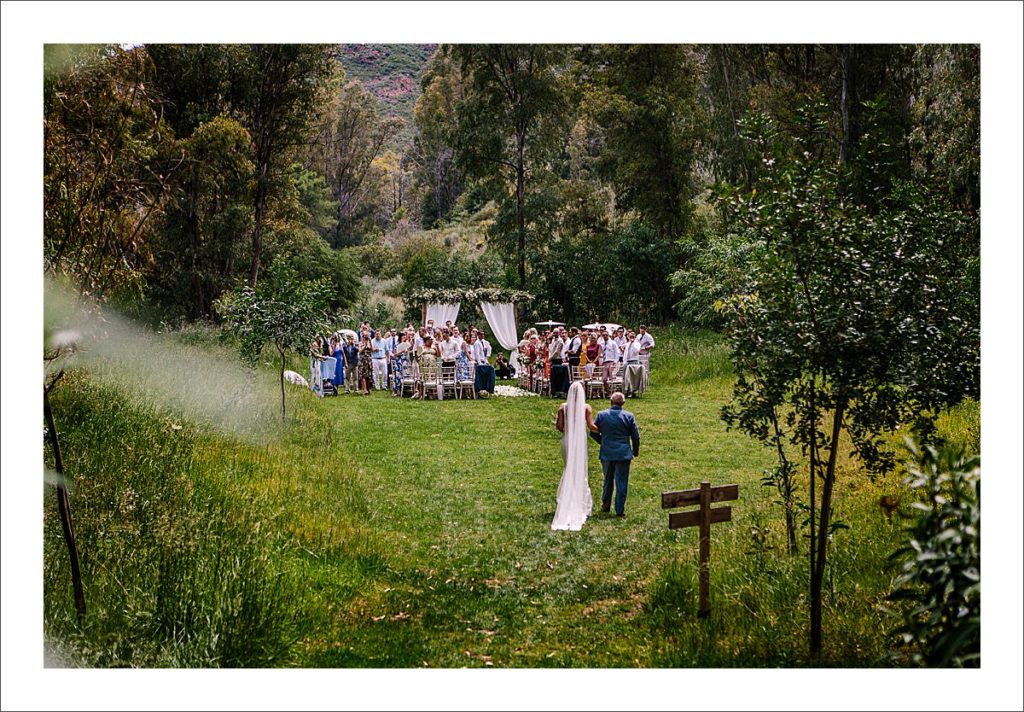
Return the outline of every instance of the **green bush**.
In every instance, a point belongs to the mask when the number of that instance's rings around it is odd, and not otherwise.
[[[965,455],[962,449],[948,445],[938,449],[928,446],[918,447],[908,439],[908,446],[916,461],[910,468],[906,483],[923,498],[915,503],[904,546],[892,554],[890,559],[900,564],[901,570],[889,599],[902,602],[902,624],[894,630],[903,644],[897,655],[906,654],[913,663],[923,666],[952,667],[980,667],[980,457]]]

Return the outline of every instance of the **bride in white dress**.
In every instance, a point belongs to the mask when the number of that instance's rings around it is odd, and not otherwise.
[[[593,413],[590,405],[585,402],[585,394],[582,382],[574,382],[570,388],[566,403],[559,408],[555,426],[563,434],[561,445],[564,467],[557,493],[557,506],[551,529],[579,531],[592,511],[592,497],[588,480],[588,463],[587,440],[590,427],[593,423]]]

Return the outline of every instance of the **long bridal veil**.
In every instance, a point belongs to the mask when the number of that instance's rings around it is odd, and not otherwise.
[[[585,413],[585,397],[583,383],[576,381],[570,388],[566,403],[564,417],[565,427],[562,442],[562,450],[564,461],[564,468],[557,494],[557,506],[554,518],[551,526],[553,530],[580,530],[592,510],[592,497],[588,481],[587,427]]]

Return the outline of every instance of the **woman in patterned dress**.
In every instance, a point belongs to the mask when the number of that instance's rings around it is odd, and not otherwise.
[[[474,363],[472,357],[472,343],[476,338],[471,332],[470,337],[470,341],[463,340],[458,354],[456,366],[456,377],[457,381],[474,381]]]
[[[407,358],[408,350],[400,354],[393,354],[392,359],[393,395],[400,396],[402,389],[402,380],[408,364]],[[403,330],[399,339],[399,345],[408,342],[408,334]]]
[[[432,378],[437,378],[437,358],[439,355],[439,349],[433,344],[433,338],[428,334],[423,337],[423,345],[419,351],[418,360],[421,377],[425,377],[429,374]],[[416,397],[421,399],[425,397],[423,381],[421,379],[418,384],[418,391]]]
[[[369,395],[373,378],[372,355],[373,351],[372,340],[368,328],[364,327],[361,336],[359,347],[358,378],[358,384],[362,389],[362,395]]]

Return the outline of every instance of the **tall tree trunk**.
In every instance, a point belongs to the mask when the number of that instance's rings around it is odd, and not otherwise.
[[[58,433],[52,413],[48,396],[48,389],[44,389],[44,414],[47,425],[48,433],[54,454],[55,470],[58,476],[56,487],[58,509],[64,537],[69,555],[73,592],[77,618],[80,625],[85,622],[86,606],[77,549],[73,529],[68,492],[66,488],[64,477],[64,470],[60,448]]]
[[[827,554],[828,532],[830,521],[832,492],[835,479],[835,469],[839,445],[839,439],[845,407],[844,403],[840,402],[835,409],[829,452],[829,457],[823,487],[820,512],[819,534],[817,545],[816,565],[812,573],[811,592],[812,627],[811,632],[811,648],[813,655],[820,652],[822,635],[821,624],[822,600],[822,586]]]
[[[817,474],[817,458],[816,437],[817,413],[815,399],[815,386],[812,380],[810,395],[810,409],[814,416],[814,423],[812,423],[811,438],[809,449],[810,461],[810,479],[809,483],[810,515],[809,559],[812,596],[810,623],[811,651],[816,652],[820,647],[820,626],[814,625],[816,620],[813,597],[813,585],[816,575],[816,544],[815,511],[816,503],[815,494]],[[817,619],[820,624],[820,611]]]
[[[250,274],[250,285],[255,286],[258,278],[262,247],[262,237],[267,195],[267,175],[269,168],[269,157],[259,163],[258,169],[259,173],[257,180],[254,197],[254,224],[252,236],[253,253]]]
[[[840,45],[840,58],[842,82],[840,104],[842,131],[839,162],[844,165],[849,159],[850,127],[849,99],[850,89],[850,61],[849,57],[850,49],[849,45]]]
[[[525,166],[524,162],[525,142],[525,136],[524,132],[517,132],[516,191],[516,209],[519,287],[522,291],[526,289],[525,249],[524,191],[525,181]]]

